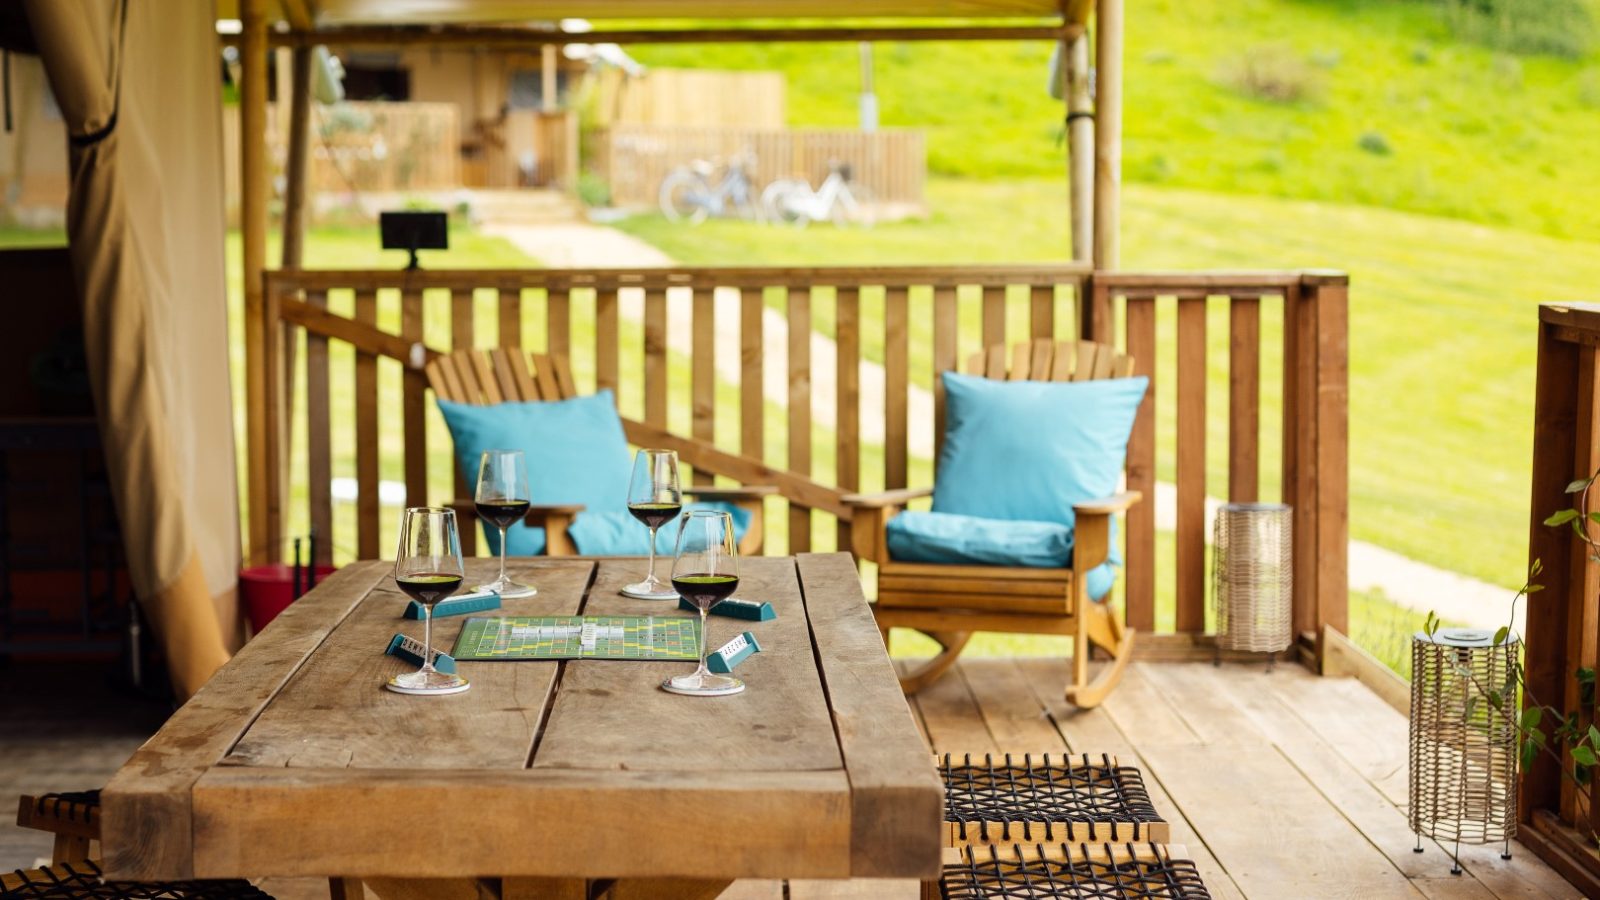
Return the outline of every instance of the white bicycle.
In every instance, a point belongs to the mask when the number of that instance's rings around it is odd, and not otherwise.
[[[847,164],[831,163],[829,175],[818,189],[813,189],[807,181],[800,179],[777,179],[764,189],[761,199],[762,208],[769,221],[781,221],[802,227],[814,222],[830,221],[841,227],[850,225],[869,226],[873,224],[875,206],[874,199],[866,186],[851,181],[851,170]]]

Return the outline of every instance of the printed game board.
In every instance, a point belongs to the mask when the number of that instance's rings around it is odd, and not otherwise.
[[[696,616],[578,616],[574,617],[471,617],[464,623],[451,654],[457,661],[496,660],[566,659],[674,660],[695,661],[698,653],[700,621]]]

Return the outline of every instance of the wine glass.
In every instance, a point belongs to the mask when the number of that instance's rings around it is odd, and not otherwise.
[[[437,671],[432,664],[431,635],[431,619],[433,606],[460,588],[464,574],[456,515],[450,508],[418,507],[404,510],[394,576],[400,588],[423,608],[424,638],[423,664],[417,672],[392,676],[385,685],[390,690],[403,694],[432,695],[459,693],[469,688],[469,682],[460,676]]]
[[[676,676],[665,680],[661,687],[670,692],[689,695],[718,696],[738,693],[744,690],[744,683],[737,678],[711,673],[706,664],[708,641],[707,612],[717,603],[733,594],[739,584],[736,534],[731,515],[727,512],[712,510],[693,510],[683,517],[680,525],[671,577],[673,587],[699,610],[701,623],[698,667],[693,674]]]
[[[528,484],[524,453],[519,450],[490,449],[482,453],[475,497],[476,512],[482,520],[500,529],[500,575],[494,582],[476,586],[474,590],[495,592],[503,598],[534,597],[536,588],[513,581],[507,576],[506,569],[508,528],[525,517],[530,506],[531,495]]]
[[[645,580],[630,584],[620,590],[623,595],[639,599],[658,600],[674,600],[678,595],[670,586],[655,575],[656,537],[658,529],[679,515],[682,508],[682,496],[679,480],[677,452],[666,450],[640,449],[635,457],[628,497],[628,508],[631,514],[649,528],[649,567]]]

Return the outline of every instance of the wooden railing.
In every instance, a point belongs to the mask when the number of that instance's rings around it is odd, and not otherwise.
[[[1126,610],[1135,628],[1158,631],[1158,596],[1174,598],[1173,630],[1188,637],[1205,633],[1205,511],[1209,433],[1226,434],[1227,464],[1211,481],[1230,500],[1270,499],[1270,481],[1296,510],[1295,631],[1313,637],[1326,625],[1345,632],[1346,279],[1326,273],[1101,274],[1067,265],[939,268],[428,271],[279,271],[267,273],[264,325],[272,347],[252,356],[263,402],[251,409],[251,539],[266,557],[281,550],[289,499],[296,501],[295,531],[315,525],[323,552],[371,558],[387,552],[378,498],[385,468],[403,482],[406,500],[447,500],[459,489],[445,432],[429,402],[422,367],[433,354],[467,346],[514,345],[570,357],[581,389],[614,388],[632,441],[675,448],[700,482],[716,477],[778,486],[782,498],[769,508],[769,533],[788,534],[768,547],[781,552],[849,546],[848,492],[929,484],[945,412],[936,376],[982,346],[1038,338],[1119,341],[1153,380],[1130,443],[1127,479],[1148,498],[1127,520]],[[1155,509],[1157,474],[1176,480],[1175,565],[1158,557]],[[1207,417],[1207,380],[1225,398],[1226,416]],[[335,505],[332,486],[352,477],[355,502]],[[1226,323],[1227,340],[1207,341],[1208,318]],[[1147,645],[1190,650],[1198,643],[1186,637]],[[1226,358],[1227,377],[1207,373]]]
[[[1542,562],[1541,591],[1529,599],[1526,626],[1526,704],[1540,703],[1576,713],[1581,733],[1595,722],[1593,686],[1585,687],[1576,676],[1580,668],[1596,669],[1600,654],[1600,567],[1588,559],[1587,549],[1567,527],[1553,528],[1542,524],[1546,517],[1577,502],[1565,489],[1575,479],[1586,478],[1600,468],[1600,368],[1596,358],[1600,344],[1600,305],[1577,304],[1540,307],[1534,434],[1529,560]],[[1590,896],[1600,895],[1600,861],[1591,837],[1600,824],[1595,784],[1580,786],[1561,774],[1574,766],[1570,753],[1560,762],[1542,753],[1522,775],[1519,812],[1526,827],[1519,837]]]
[[[585,135],[595,173],[609,185],[612,204],[628,207],[655,207],[661,182],[673,169],[699,159],[724,163],[747,153],[754,159],[749,173],[757,191],[776,178],[802,178],[817,188],[826,179],[832,161],[850,165],[853,182],[866,185],[877,202],[921,206],[926,172],[926,150],[923,132],[909,129],[884,129],[870,132],[844,129],[776,129],[618,125],[590,131]]]

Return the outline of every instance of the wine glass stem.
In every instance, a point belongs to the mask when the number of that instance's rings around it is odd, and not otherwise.
[[[420,671],[429,675],[435,671],[431,657],[431,608],[423,604],[424,642],[423,664]]]
[[[696,675],[704,677],[712,674],[706,664],[708,640],[707,608],[701,607],[700,612],[701,627],[698,654],[698,665]]]
[[[500,555],[499,577],[497,581],[498,585],[504,586],[507,580],[506,569],[506,563],[508,550],[507,541],[507,534],[508,530],[507,526],[500,526]]]
[[[655,584],[657,581],[655,570],[656,550],[655,552],[657,530],[653,526],[649,530],[648,569],[646,583]]]

